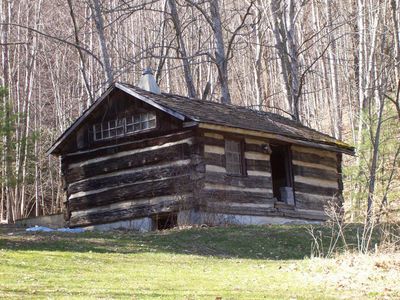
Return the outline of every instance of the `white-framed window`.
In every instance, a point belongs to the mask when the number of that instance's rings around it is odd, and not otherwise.
[[[95,141],[107,139],[130,134],[154,128],[156,127],[156,117],[155,113],[150,112],[146,112],[129,116],[125,118],[116,119],[100,123],[93,125],[93,137]]]
[[[126,118],[126,133],[130,133],[144,130],[154,128],[156,127],[156,115],[153,113],[143,113],[135,115]]]
[[[124,119],[117,119],[95,124],[94,127],[94,138],[95,140],[99,140],[111,138],[118,136],[120,136],[124,134]]]

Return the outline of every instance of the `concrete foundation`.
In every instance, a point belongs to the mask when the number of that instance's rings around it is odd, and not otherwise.
[[[133,230],[141,232],[147,232],[152,230],[152,219],[148,217],[144,217],[146,218],[141,218],[132,220],[120,221],[111,223],[94,225],[93,226],[83,227],[87,230],[107,231],[116,229],[120,229]]]
[[[314,221],[292,218],[265,216],[238,215],[201,212],[193,210],[184,210],[177,213],[177,220],[178,226],[186,226],[206,224],[211,226],[232,225],[273,225],[296,224],[300,225],[303,224],[321,224],[321,221]],[[153,223],[151,218],[147,217],[144,218],[115,222],[114,223],[102,224],[92,226],[84,227],[87,230],[92,230],[105,231],[117,229],[135,230],[141,232],[147,232],[153,230]]]
[[[178,226],[182,226],[199,225],[202,223],[201,220],[201,216],[199,212],[194,210],[183,210],[185,211],[180,211],[177,216]]]
[[[268,225],[299,224],[321,224],[321,221],[313,221],[300,219],[279,217],[263,216],[237,215],[230,214],[208,213],[200,213],[201,224],[202,223],[216,226],[221,225]]]
[[[63,214],[56,214],[52,215],[48,215],[31,218],[16,220],[15,223],[16,226],[30,227],[39,226],[43,226],[51,228],[63,228],[65,225],[64,217]]]

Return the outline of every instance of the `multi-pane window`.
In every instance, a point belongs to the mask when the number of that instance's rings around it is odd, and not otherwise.
[[[94,125],[94,139],[97,140],[105,139],[123,135],[124,133],[124,120],[122,119],[116,119]]]
[[[94,139],[95,141],[100,140],[107,139],[128,134],[142,131],[156,127],[156,115],[153,113],[140,113],[125,118],[112,120],[96,124],[93,127]]]
[[[156,127],[156,115],[153,113],[143,113],[137,115],[131,116],[126,118],[126,132],[129,133],[154,128]]]
[[[241,142],[240,141],[230,140],[225,140],[225,153],[226,167],[226,171],[230,174],[234,174],[239,175],[243,174],[242,152]]]

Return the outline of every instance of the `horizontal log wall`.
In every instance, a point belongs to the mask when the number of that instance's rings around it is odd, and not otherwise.
[[[62,167],[66,184],[67,198],[67,204],[69,212],[69,226],[86,226],[148,216],[159,213],[177,211],[190,208],[194,205],[193,200],[193,191],[197,180],[195,171],[199,163],[192,158],[198,157],[198,146],[193,133],[187,131],[157,138],[153,138],[91,150],[66,156],[62,160]]]
[[[270,157],[265,148],[268,141],[257,138],[242,137],[243,145],[243,156],[246,173],[242,176],[228,174],[225,167],[225,138],[231,137],[217,132],[188,131],[163,136],[73,153],[62,158],[62,170],[64,175],[70,226],[85,226],[148,216],[162,212],[174,212],[184,209],[195,208],[206,212],[255,216],[286,216],[294,218],[322,219],[324,206],[332,197],[340,192],[337,154],[326,151],[296,146],[292,146],[292,155],[296,209],[277,207],[273,196]]]
[[[294,178],[294,183],[296,202],[296,207],[299,209],[307,209],[319,211],[323,211],[325,207],[330,201],[335,200],[340,194],[339,181],[340,177],[337,170],[337,166],[338,162],[336,153],[323,150],[316,149],[297,146],[291,146]]]
[[[134,219],[148,216],[153,214],[170,212],[174,212],[187,209],[193,202],[192,195],[190,194],[181,194],[178,202],[176,196],[164,196],[138,199],[121,202],[116,203],[98,208],[75,211],[71,212],[70,224],[77,226],[87,226],[89,225],[106,223],[118,221],[126,219]]]
[[[204,154],[205,172],[202,186],[198,198],[199,196],[201,210],[216,213],[254,215],[265,215],[265,213],[275,211],[271,177],[270,159],[263,147],[268,143],[263,140],[242,137],[243,144],[245,172],[242,176],[236,175],[228,174],[226,170],[225,153],[225,139],[231,137],[215,132],[202,132],[202,141],[204,145]]]

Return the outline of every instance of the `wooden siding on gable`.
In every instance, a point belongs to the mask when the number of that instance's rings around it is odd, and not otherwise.
[[[87,118],[85,122],[78,127],[76,137],[70,139],[65,146],[63,155],[70,153],[89,150],[107,146],[129,142],[137,138],[142,139],[150,136],[154,137],[163,135],[174,131],[181,130],[182,126],[182,120],[177,119],[169,114],[154,108],[154,107],[125,93],[120,90],[116,89],[99,105],[91,113]],[[146,113],[151,113],[156,115],[156,127],[141,130],[134,132],[127,132],[124,125],[124,134],[103,139],[97,140],[94,139],[94,130],[93,126],[97,124],[104,124],[110,121],[117,120],[126,120],[135,115]]]

